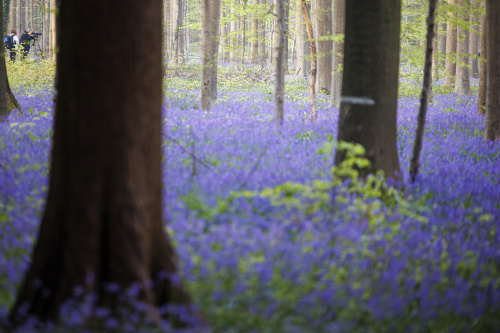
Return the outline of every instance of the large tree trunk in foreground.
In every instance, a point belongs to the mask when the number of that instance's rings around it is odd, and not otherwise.
[[[48,197],[31,263],[22,283],[9,317],[12,324],[23,324],[29,315],[43,321],[56,320],[63,302],[75,297],[74,291],[77,286],[83,287],[84,295],[74,300],[79,305],[84,301],[82,297],[93,293],[97,298],[90,303],[91,317],[97,307],[109,308],[118,318],[120,309],[132,306],[133,300],[122,298],[107,287],[110,283],[124,289],[137,286],[137,299],[147,305],[143,316],[158,322],[160,317],[158,307],[168,304],[189,304],[189,297],[179,284],[172,281],[170,276],[178,271],[173,249],[165,231],[162,209],[162,131],[161,127],[162,81],[161,42],[151,44],[151,40],[161,41],[161,1],[151,0],[136,1],[132,0],[61,1],[58,17],[61,29],[57,58],[56,87],[58,92],[55,110],[54,132]],[[135,45],[123,53],[123,45]],[[80,32],[77,39],[74,34],[75,29]],[[102,35],[114,38],[95,38]],[[132,320],[122,316],[121,321]],[[154,289],[148,284],[154,282]],[[92,325],[92,318],[86,323]]]
[[[485,139],[491,141],[500,139],[500,1],[496,0],[486,0],[487,18],[486,17],[487,31],[487,61],[486,66],[487,70],[486,89],[486,105],[485,128]]]
[[[399,67],[401,0],[348,0],[346,4],[346,15],[344,61],[344,70],[338,134],[338,141],[342,141],[358,143],[366,148],[366,157],[371,161],[371,167],[361,170],[361,176],[380,170],[384,171],[387,176],[398,177],[400,170],[396,143],[397,139],[397,130],[396,126],[397,106],[398,72]],[[337,165],[345,159],[345,152],[337,150],[335,161]]]

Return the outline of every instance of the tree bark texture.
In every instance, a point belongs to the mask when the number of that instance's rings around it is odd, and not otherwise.
[[[439,37],[439,43],[440,63],[443,68],[445,66],[446,52],[447,36],[446,38],[447,26],[446,22],[441,24],[441,29],[442,33]]]
[[[303,65],[304,63],[304,49],[303,45],[305,41],[304,30],[304,21],[302,11],[302,5],[301,0],[296,1],[295,14],[295,23],[296,45],[296,66],[295,75],[305,77],[306,75],[305,69]]]
[[[10,23],[9,21],[10,26],[10,30],[15,29],[17,29],[16,20],[16,14],[17,0],[11,0],[10,7]]]
[[[432,57],[435,32],[435,13],[437,0],[429,0],[429,10],[427,20],[427,34],[425,59],[423,85],[420,101],[420,107],[418,117],[417,127],[410,166],[410,173],[411,181],[414,182],[418,173],[419,167],[419,161],[425,126],[425,119],[428,106],[428,101],[432,83]]]
[[[482,20],[481,41],[481,51],[480,53],[481,57],[480,76],[479,80],[478,103],[478,114],[482,115],[486,115],[486,93],[487,71],[487,60],[488,52],[487,54],[488,44],[487,46],[488,41],[487,37],[488,33],[488,29],[486,15],[485,13]]]
[[[57,34],[57,30],[56,13],[58,9],[56,0],[50,0],[50,7],[51,11],[50,18],[50,48],[49,46],[50,53],[50,57],[53,61],[55,64],[56,60],[56,56]]]
[[[202,110],[210,110],[211,106],[211,102],[217,98],[217,63],[218,37],[220,14],[220,0],[202,0],[202,66],[201,89],[201,106]]]
[[[319,91],[324,90],[331,93],[332,73],[332,58],[333,42],[330,37],[332,34],[332,0],[317,0],[317,28],[318,26],[317,34],[318,38],[317,47],[317,82],[316,86]]]
[[[264,62],[266,58],[266,21],[264,20],[259,20],[259,33],[258,31],[259,39],[259,47],[258,45],[260,62]],[[259,0],[259,3],[262,7],[266,5],[266,0]]]
[[[400,38],[401,0],[348,0],[346,4],[346,15],[344,61],[344,71],[342,87],[342,95],[339,120],[338,141],[342,141],[358,143],[366,148],[366,157],[371,161],[371,166],[360,171],[361,177],[379,170],[384,171],[387,176],[398,178],[400,170],[397,149],[397,130],[396,126],[397,110],[397,100]],[[335,161],[337,165],[345,159],[345,151],[336,151]]]
[[[439,41],[438,28],[438,24],[434,24],[433,42],[432,49],[433,47],[432,68],[432,73],[431,82],[438,79],[439,77],[439,55],[438,50],[439,44],[438,46]],[[432,84],[431,86],[431,91],[432,89]]]
[[[309,117],[312,122],[316,121],[317,114],[316,91],[315,92],[316,74],[317,63],[316,52],[316,44],[314,40],[314,36],[306,2],[306,0],[302,0],[302,10],[307,31],[307,36],[308,36],[311,54],[311,74],[309,90],[310,92],[310,104],[311,108]]]
[[[500,139],[500,1],[496,0],[486,0],[487,22],[487,61],[486,66],[487,70],[486,89],[486,104],[485,127],[485,139],[489,141]]]
[[[470,73],[472,77],[477,78],[479,77],[479,67],[478,60],[477,56],[479,51],[479,31],[480,27],[478,23],[477,17],[474,13],[471,17],[471,29],[469,38],[470,42],[469,47],[469,53],[471,54],[470,61],[471,70]]]
[[[470,16],[469,11],[470,4],[469,0],[461,0],[460,4],[461,6],[461,12],[460,17],[462,24],[457,25],[457,60],[458,58],[457,67],[457,73],[455,83],[455,93],[461,95],[466,95],[470,94],[470,78],[468,65],[469,63],[469,32],[470,24],[469,18]]]
[[[58,44],[56,79],[57,98],[55,108],[54,131],[48,196],[30,266],[24,278],[9,316],[11,323],[20,325],[31,315],[43,321],[57,320],[62,303],[75,297],[75,287],[82,286],[84,295],[73,300],[80,303],[91,294],[96,297],[89,305],[93,314],[97,307],[109,308],[112,314],[119,316],[119,308],[132,305],[131,300],[121,299],[107,287],[111,282],[123,290],[134,285],[138,286],[137,299],[147,305],[145,316],[158,322],[160,314],[157,307],[169,304],[190,304],[189,298],[183,288],[168,275],[177,273],[177,265],[173,248],[165,232],[162,199],[162,66],[161,43],[150,43],[161,39],[161,1],[151,0],[88,0],[84,1],[61,1],[58,18],[61,29]],[[122,53],[123,45],[135,45]],[[96,36],[113,36],[113,38],[96,38]],[[151,280],[154,284],[154,290],[149,285]],[[75,39],[75,31],[81,32]]]
[[[7,106],[7,88],[8,79],[6,67],[6,52],[0,52],[0,91],[6,92],[5,94],[0,94],[0,123],[6,119],[9,114],[9,110]],[[4,23],[4,11],[3,0],[0,3],[0,36],[4,36],[8,34],[3,31]]]
[[[175,34],[175,64],[183,64],[185,59],[184,50],[184,40],[185,32],[183,28],[184,13],[182,0],[173,0],[177,2],[177,7],[176,5],[177,11],[176,23]]]
[[[237,33],[237,20],[235,7],[234,5],[230,7],[230,19],[231,17],[230,26],[230,31],[231,35],[230,40],[230,45],[231,45],[229,58],[230,62],[235,62],[236,60],[237,38],[236,31]]]
[[[278,126],[282,126],[284,119],[284,103],[285,81],[284,83],[285,75],[285,47],[284,43],[286,31],[285,30],[285,11],[284,0],[276,0],[276,12],[277,16],[275,29],[277,32],[277,37],[276,48],[274,52],[275,56],[275,71],[276,75],[274,88],[275,92],[275,121]]]
[[[449,11],[448,14],[447,28],[446,45],[446,77],[445,86],[453,86],[455,81],[456,71],[456,62],[457,54],[456,56],[457,46],[457,32],[456,15],[454,11]],[[452,6],[456,4],[456,0],[449,0],[448,3]]]
[[[329,107],[340,108],[340,103],[342,88],[343,65],[344,47],[344,41],[340,41],[334,42],[333,65],[333,70],[331,88],[331,93]],[[334,0],[334,22],[333,35],[344,35],[345,31],[345,6],[346,0]]]

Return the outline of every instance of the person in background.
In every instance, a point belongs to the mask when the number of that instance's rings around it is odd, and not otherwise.
[[[19,46],[20,41],[17,35],[17,31],[16,29],[12,29],[10,34],[5,37],[4,38],[4,42],[5,46],[9,51],[10,55],[10,59],[11,61],[15,61],[16,53],[18,52]]]
[[[22,34],[20,40],[19,39],[20,49],[20,59],[24,60],[27,56],[30,50],[32,43],[32,41],[36,39],[37,36],[33,33],[32,29],[28,29]]]

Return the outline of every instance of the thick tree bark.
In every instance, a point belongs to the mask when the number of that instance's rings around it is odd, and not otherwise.
[[[286,33],[285,28],[285,15],[284,0],[276,0],[276,10],[277,16],[275,29],[277,32],[277,36],[276,49],[274,50],[275,58],[275,72],[276,74],[274,90],[275,104],[275,121],[278,126],[282,126],[284,119],[284,96],[285,58],[285,45],[284,41]]]
[[[467,66],[469,63],[469,19],[470,15],[469,12],[470,4],[469,0],[461,0],[460,3],[462,10],[460,17],[463,23],[457,26],[457,36],[458,40],[457,45],[457,73],[455,83],[455,93],[461,95],[466,95],[470,94],[470,82],[469,69]],[[466,28],[462,27],[466,24]]]
[[[425,126],[425,119],[428,106],[428,101],[432,83],[432,57],[435,32],[435,12],[437,0],[429,0],[429,10],[427,20],[427,30],[426,49],[424,71],[423,85],[421,95],[417,127],[410,167],[410,171],[411,181],[414,182],[418,173],[419,167],[419,161]]]
[[[481,53],[480,51],[481,59],[479,84],[478,99],[478,114],[485,115],[486,111],[486,92],[487,70],[487,37],[488,31],[487,26],[486,15],[485,13],[482,20],[481,43]]]
[[[387,176],[398,178],[400,170],[397,149],[397,130],[396,126],[398,77],[400,41],[401,0],[348,0],[346,4],[346,15],[344,61],[344,70],[338,134],[338,141],[354,142],[366,147],[366,157],[371,161],[371,167],[361,170],[361,177],[379,170],[384,171]],[[337,165],[345,159],[345,152],[337,150],[335,160]]]
[[[161,1],[151,0],[87,0],[83,1],[61,1],[58,16],[61,29],[58,44],[60,51],[57,55],[56,88],[58,94],[55,107],[54,131],[48,197],[31,263],[22,283],[9,316],[11,324],[20,325],[31,315],[42,321],[52,321],[58,318],[61,305],[71,299],[83,306],[86,296],[94,295],[95,299],[85,305],[90,307],[90,317],[98,307],[107,308],[122,321],[128,321],[128,317],[119,317],[120,308],[133,306],[134,301],[114,293],[108,286],[112,284],[123,290],[132,286],[138,287],[137,299],[148,307],[142,315],[157,322],[161,316],[158,307],[170,304],[189,304],[190,300],[183,288],[170,277],[178,271],[172,246],[165,232],[162,199],[162,131],[161,126],[162,82],[161,43],[150,43],[161,39]],[[136,46],[122,53],[123,44]],[[84,295],[77,297],[74,292],[80,286]],[[86,324],[100,326],[91,317]],[[113,38],[96,38],[96,36],[113,36]],[[80,32],[77,39],[74,34],[75,30]]]
[[[316,44],[314,40],[314,36],[306,2],[306,0],[302,0],[302,10],[306,26],[309,42],[311,54],[311,74],[309,90],[310,91],[310,95],[309,99],[311,108],[309,118],[313,123],[316,119],[317,115],[316,92],[315,90],[316,76],[317,61],[316,54]]]
[[[343,66],[344,44],[343,40],[341,41],[334,42],[333,65],[333,71],[331,87],[331,93],[329,107],[340,108],[342,87]],[[345,4],[346,0],[334,0],[334,17],[335,15],[333,34],[336,35],[344,35],[345,31]]]
[[[453,86],[455,81],[456,71],[456,62],[457,54],[456,56],[457,46],[457,32],[456,15],[453,11],[449,11],[448,14],[447,28],[446,45],[446,77],[445,86]],[[449,5],[455,5],[457,0],[448,0]]]
[[[486,66],[487,70],[486,89],[486,104],[485,127],[485,139],[489,141],[500,139],[500,1],[496,0],[486,0],[486,6],[487,16],[486,20],[487,28],[487,62]]]
[[[16,14],[17,0],[11,0],[10,7],[10,23],[9,21],[10,26],[10,30],[15,29],[17,29],[16,20]]]
[[[0,52],[0,91],[4,91],[7,92],[7,88],[8,80],[6,68],[6,52]],[[9,114],[9,110],[7,106],[7,99],[8,93],[4,94],[0,94],[0,122],[7,118]],[[0,1],[0,36],[8,35],[3,31],[4,23],[4,10],[3,1]]]
[[[332,34],[332,0],[317,0],[317,28],[318,26],[317,34],[318,38],[317,47],[318,56],[317,61],[317,82],[316,87],[319,91],[324,90],[330,93],[331,91],[332,77],[332,57],[333,41],[329,38]]]

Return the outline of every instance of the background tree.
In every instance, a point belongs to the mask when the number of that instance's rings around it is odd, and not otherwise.
[[[487,15],[486,19],[487,29],[487,61],[486,66],[487,70],[486,87],[486,104],[485,127],[485,138],[492,141],[500,138],[500,2],[496,0],[486,0],[486,7]]]
[[[342,87],[344,45],[343,37],[345,32],[345,0],[334,0],[334,24],[333,33],[335,37],[332,61],[334,62],[332,66],[333,70],[331,88],[331,94],[329,106],[330,107],[340,108],[340,103]]]
[[[314,37],[312,26],[308,11],[306,0],[302,0],[302,11],[307,31],[307,34],[309,41],[311,56],[311,75],[309,87],[310,96],[309,97],[311,107],[309,116],[310,120],[314,122],[316,118],[317,114],[316,93],[315,88],[316,82],[317,68],[316,43]]]
[[[455,81],[456,71],[456,62],[457,40],[457,34],[456,15],[454,6],[457,0],[448,0],[448,4],[449,4],[451,8],[448,12],[447,30],[446,37],[446,77],[445,86],[453,86]]]
[[[57,28],[57,24],[56,17],[58,8],[57,5],[57,1],[55,0],[50,0],[50,28],[49,49],[49,53],[50,53],[49,57],[55,62],[56,62],[56,57],[57,33],[56,35]]]
[[[0,52],[0,91],[7,91],[7,87],[6,84],[8,81],[5,62],[5,58],[6,52]],[[7,105],[7,94],[0,94],[0,123],[8,116],[9,112]],[[5,35],[3,30],[4,24],[4,1],[0,0],[0,30],[1,36]]]
[[[275,120],[278,125],[282,124],[284,120],[284,104],[285,72],[285,40],[287,32],[285,30],[285,11],[284,0],[276,0],[276,12],[277,16],[275,29],[277,32],[277,39],[276,48],[274,52],[276,60],[275,61],[276,68],[275,69],[276,76],[275,81]]]
[[[481,62],[480,71],[478,99],[478,114],[485,115],[486,111],[486,93],[487,71],[487,63],[488,51],[487,53],[488,45],[487,47],[488,39],[487,37],[488,33],[488,23],[486,18],[486,14],[487,13],[483,14],[481,36]]]
[[[317,47],[317,52],[318,56],[317,61],[317,78],[316,87],[318,91],[322,90],[330,93],[332,81],[331,77],[332,71],[332,56],[333,42],[331,38],[332,32],[332,0],[317,0],[317,34],[318,38]]]
[[[346,4],[346,15],[344,61],[344,71],[342,87],[342,96],[338,129],[338,141],[354,142],[366,147],[366,157],[371,161],[371,166],[361,171],[362,176],[377,170],[383,170],[387,176],[398,177],[400,170],[397,149],[397,132],[396,123],[400,38],[401,0],[348,0]],[[345,155],[343,151],[337,150],[334,163],[338,164],[344,160]]]
[[[74,301],[82,301],[91,292],[97,297],[90,305],[92,314],[96,307],[108,308],[116,316],[120,307],[132,305],[130,299],[119,297],[106,287],[111,282],[124,289],[136,284],[139,288],[137,298],[148,306],[144,316],[159,320],[158,306],[175,303],[188,305],[190,301],[185,291],[168,277],[178,271],[173,248],[165,233],[162,197],[162,66],[161,43],[151,43],[161,39],[161,0],[110,0],[105,2],[98,0],[62,1],[59,9],[60,37],[57,57],[56,88],[57,92],[48,196],[31,262],[19,290],[9,316],[10,322],[17,325],[25,322],[30,315],[44,321],[57,319],[61,305],[74,295],[75,286],[83,286],[86,294]],[[129,44],[136,46],[123,52],[122,47]],[[150,281],[154,281],[154,290],[149,286]],[[102,35],[114,38],[95,38]],[[80,32],[75,39],[75,30]]]
[[[471,89],[470,86],[470,78],[468,64],[469,66],[469,48],[470,40],[469,42],[470,28],[470,0],[459,0],[460,9],[459,14],[460,21],[457,26],[457,61],[455,87],[455,93],[463,95],[470,94]]]
[[[217,98],[216,92],[217,86],[217,61],[218,39],[220,12],[220,0],[202,0],[202,29],[203,33],[202,38],[202,67],[201,90],[201,108],[204,110],[210,110],[211,106],[211,101]]]

